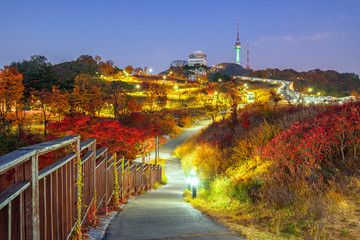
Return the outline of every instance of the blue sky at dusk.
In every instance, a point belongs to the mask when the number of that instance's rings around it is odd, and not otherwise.
[[[359,45],[360,33],[360,1],[350,0],[255,0],[240,1],[230,0],[214,1],[190,0],[176,1],[172,0],[104,1],[79,0],[45,1],[17,1],[1,0],[0,21],[2,29],[0,44],[0,68],[14,61],[20,61],[36,54],[45,55],[52,64],[75,59],[82,54],[99,55],[106,60],[114,60],[115,64],[121,68],[130,65],[137,67],[147,66],[153,68],[155,73],[165,70],[173,60],[181,59],[188,60],[188,55],[195,50],[201,50],[208,55],[208,65],[235,61],[236,21],[238,16],[240,23],[240,38],[243,48],[241,52],[241,65],[246,66],[246,40],[250,40],[250,64],[255,69],[277,68],[281,69],[290,68],[303,71],[317,68],[325,70],[332,69],[342,72],[351,72],[360,73],[360,49]]]

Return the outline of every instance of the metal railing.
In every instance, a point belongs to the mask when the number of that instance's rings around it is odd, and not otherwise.
[[[6,173],[10,171],[14,173],[14,183],[0,194],[0,239],[68,239],[75,228],[76,218],[83,222],[87,215],[96,195],[96,209],[106,209],[111,200],[114,193],[114,180],[115,166],[118,177],[119,193],[122,199],[149,189],[157,182],[161,182],[161,166],[145,165],[134,163],[129,166],[129,161],[125,161],[121,158],[115,159],[114,155],[109,155],[107,147],[96,150],[96,139],[89,139],[80,143],[80,136],[71,136],[22,148],[16,151],[0,156],[0,174]],[[49,166],[39,171],[38,166],[39,157],[45,154],[58,151],[63,152],[63,157]],[[82,205],[81,216],[78,215],[77,203],[80,189],[82,193]],[[81,190],[78,185],[78,167],[81,167],[82,178]],[[76,163],[81,156],[81,166]]]

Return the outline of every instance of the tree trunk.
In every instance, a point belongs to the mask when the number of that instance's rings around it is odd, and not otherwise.
[[[45,120],[44,123],[44,137],[48,136],[47,135],[47,122],[49,121]]]

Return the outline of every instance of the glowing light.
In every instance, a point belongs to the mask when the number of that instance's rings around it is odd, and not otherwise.
[[[197,177],[193,176],[192,178],[191,176],[191,182],[192,186],[197,186],[199,183],[199,179]]]
[[[186,183],[189,184],[191,183],[191,177],[190,176],[186,178]]]

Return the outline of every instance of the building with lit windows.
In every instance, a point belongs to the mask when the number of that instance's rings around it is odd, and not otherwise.
[[[188,65],[191,66],[195,66],[196,64],[201,65],[205,65],[206,67],[206,59],[207,55],[202,52],[203,51],[197,50],[190,54],[189,56]],[[202,70],[204,69],[200,67],[194,71],[195,75],[191,75],[189,78],[189,80],[197,80],[196,77],[197,79],[196,74],[197,76],[201,75],[205,75],[206,74],[206,70]]]
[[[189,66],[194,66],[195,64],[206,65],[206,61],[207,55],[202,52],[203,51],[197,50],[195,51],[191,54],[189,56],[189,60],[188,62]]]

